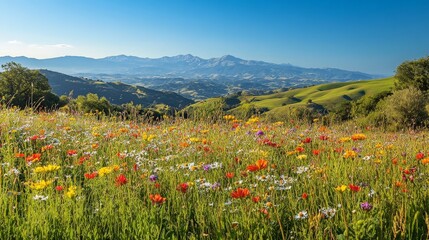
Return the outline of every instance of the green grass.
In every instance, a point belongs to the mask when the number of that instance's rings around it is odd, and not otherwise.
[[[339,104],[349,101],[356,100],[367,95],[374,95],[381,92],[390,90],[393,88],[395,79],[391,77],[382,79],[350,82],[334,83],[313,86],[309,87],[290,90],[278,93],[254,96],[245,96],[233,97],[234,99],[238,99],[240,102],[233,105],[228,105],[230,108],[228,112],[231,113],[237,112],[248,107],[249,103],[257,108],[265,108],[269,110],[268,114],[273,114],[276,112],[280,112],[292,106],[306,105],[309,100],[329,110],[334,108]],[[192,108],[204,109],[220,98],[211,98],[197,103],[190,106]]]
[[[36,114],[26,111],[3,109],[0,113],[0,223],[0,239],[293,239],[427,239],[429,222],[429,166],[427,132],[390,133],[368,128],[359,129],[352,125],[323,126],[316,122],[309,126],[300,123],[298,119],[293,123],[266,123],[253,118],[246,122],[238,119],[215,123],[176,119],[151,124],[134,121],[120,121],[114,117],[105,117],[57,112]],[[38,167],[57,165],[59,169],[49,172],[37,172]],[[158,193],[167,200],[162,203],[153,203],[150,196]],[[249,192],[238,199],[232,193],[240,188]],[[49,181],[48,185],[35,189],[34,184],[42,180]],[[360,204],[368,202],[372,208],[362,208]],[[97,172],[93,179],[88,179],[86,174]],[[37,153],[41,154],[39,159],[28,158]],[[344,184],[344,191],[335,190]]]

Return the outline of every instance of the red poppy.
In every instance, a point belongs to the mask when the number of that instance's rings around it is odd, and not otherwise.
[[[254,196],[256,197],[252,197],[252,201],[255,203],[258,203],[260,201],[260,197],[258,196]]]
[[[96,172],[92,172],[94,173],[85,173],[84,176],[86,179],[92,179],[96,177],[97,177],[98,173]]]
[[[245,188],[238,188],[235,192],[234,190],[231,194],[231,197],[236,199],[239,198],[243,198],[247,197],[250,193],[249,189]]]
[[[59,185],[55,187],[55,190],[60,192],[61,191],[65,190],[64,189],[64,187],[60,185]]]
[[[313,155],[318,156],[319,155],[321,151],[317,149],[313,149],[315,150],[312,150]]]
[[[303,199],[307,199],[308,198],[308,194],[304,192],[301,197]]]
[[[119,186],[121,186],[127,183],[127,177],[126,179],[125,175],[121,174],[116,178],[115,182],[116,180],[116,185]]]
[[[234,177],[235,174],[232,172],[227,172],[226,174],[226,178],[230,179]]]
[[[29,162],[35,162],[40,160],[41,156],[41,154],[40,153],[36,153],[34,154],[33,154],[29,156],[26,157],[26,161]]]
[[[349,183],[349,187],[351,191],[355,192],[359,192],[361,188],[359,187],[361,186],[350,184]]]
[[[67,153],[68,156],[73,156],[77,154],[77,150],[68,150]]]
[[[149,197],[152,202],[152,204],[161,204],[165,202],[166,200],[167,199],[163,197],[159,194],[154,194],[156,195],[151,194]]]
[[[177,190],[183,193],[186,193],[189,187],[190,186],[186,183],[183,183],[179,184],[176,188]]]
[[[320,137],[319,135],[319,139],[323,141],[328,140],[329,137],[325,135],[321,135]]]
[[[295,150],[299,153],[301,153],[305,151],[306,150],[302,147],[297,147]]]
[[[419,160],[423,159],[425,157],[424,153],[423,153],[420,152],[416,154],[416,159]]]
[[[308,137],[301,142],[307,144],[310,143],[311,143],[312,139],[311,141],[311,138]]]

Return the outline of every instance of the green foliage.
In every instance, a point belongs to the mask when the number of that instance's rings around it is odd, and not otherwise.
[[[407,61],[398,66],[396,72],[396,77],[398,81],[394,84],[397,89],[403,89],[413,87],[420,90],[425,92],[429,90],[429,57],[425,57],[417,60],[411,61]]]
[[[389,91],[384,91],[373,95],[365,96],[357,101],[353,101],[350,106],[351,107],[350,112],[350,116],[353,117],[363,117],[367,116],[372,112],[376,110],[376,107],[379,102],[383,99],[391,95],[393,93]]]
[[[405,89],[396,91],[391,95],[380,101],[377,105],[377,110],[368,115],[368,121],[376,125],[384,125],[391,129],[412,128],[420,127],[424,126],[428,118],[428,112],[425,110],[428,103],[427,94],[415,88]]]
[[[79,110],[85,113],[89,113],[94,112],[108,114],[110,113],[112,109],[112,105],[110,103],[105,97],[99,98],[97,94],[90,93],[85,96],[80,96],[76,99],[76,103]]]
[[[12,62],[2,65],[4,72],[0,74],[0,95],[6,104],[22,108],[29,107],[40,107],[51,108],[57,105],[60,99],[55,95],[51,93],[51,87],[49,86],[48,79],[36,70],[31,70],[24,67],[19,64]]]

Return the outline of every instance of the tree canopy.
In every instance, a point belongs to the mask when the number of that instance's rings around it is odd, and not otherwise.
[[[403,89],[413,87],[421,91],[425,92],[429,90],[429,57],[425,57],[417,60],[404,62],[397,67],[396,74],[397,81],[396,86],[397,89]]]
[[[36,70],[31,70],[20,65],[20,64],[13,62],[2,65],[3,71],[0,75],[0,94],[2,101],[11,106],[17,106],[21,108],[30,107],[51,107],[58,103],[59,98],[51,92],[51,88],[46,77]]]

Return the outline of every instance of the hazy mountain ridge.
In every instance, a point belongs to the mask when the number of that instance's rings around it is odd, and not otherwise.
[[[194,102],[173,92],[164,92],[148,89],[140,86],[136,86],[115,82],[110,82],[96,81],[88,79],[75,77],[60,73],[47,70],[40,70],[41,73],[48,78],[48,82],[52,88],[52,92],[58,95],[68,95],[72,92],[73,97],[90,93],[94,93],[101,97],[106,97],[112,104],[122,104],[132,102],[135,104],[140,104],[146,107],[155,104],[163,104],[178,108],[182,108]]]
[[[325,69],[319,68],[307,68],[299,67],[288,64],[275,64],[261,61],[249,60],[244,60],[230,55],[226,55],[219,58],[205,59],[188,54],[169,57],[153,58],[143,58],[123,55],[113,56],[97,59],[85,57],[73,56],[69,56],[45,59],[39,59],[23,57],[0,57],[0,64],[12,61],[20,63],[29,68],[48,69],[69,74],[94,73],[114,74],[116,73],[136,75],[147,77],[176,77],[197,79],[201,78],[216,79],[224,77],[232,79],[292,79],[296,78],[301,79],[323,80],[330,81],[334,80],[343,81],[375,78],[373,75],[360,72],[329,68]]]

